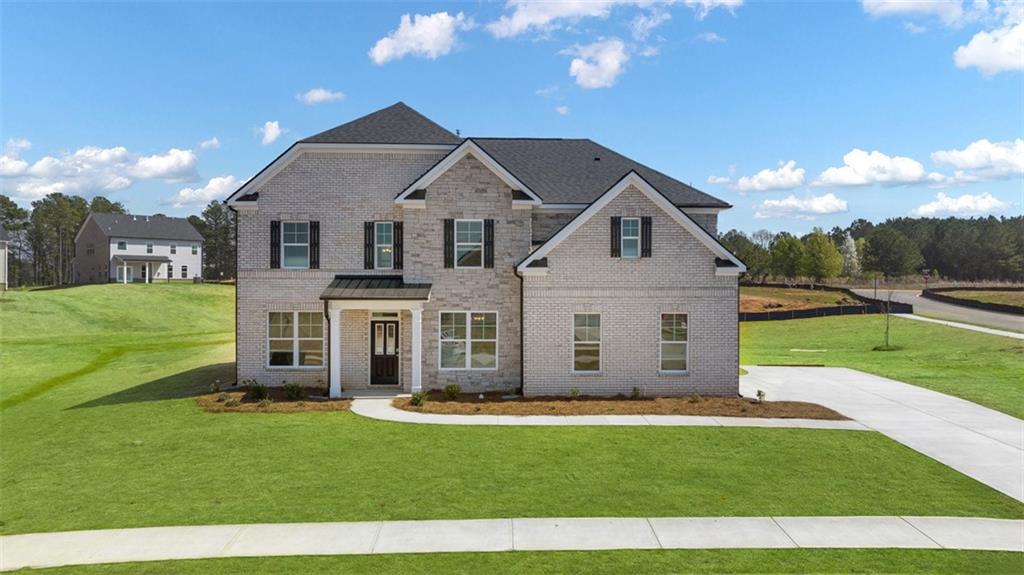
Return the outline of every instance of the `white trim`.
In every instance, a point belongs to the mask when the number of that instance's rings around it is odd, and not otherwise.
[[[519,190],[531,197],[531,204],[542,204],[542,199],[503,167],[475,143],[468,139],[410,185],[395,199],[395,203],[400,204],[419,200],[407,200],[407,196],[417,190],[426,188],[448,170],[468,155],[472,155],[489,169],[513,190]]]
[[[341,309],[329,306],[328,310],[329,324],[329,345],[328,354],[329,376],[329,396],[332,398],[339,398],[342,390],[341,381],[341,369],[342,365],[341,342],[342,337],[341,322]]]
[[[411,379],[410,388],[413,393],[422,391],[422,308],[415,308],[410,311],[412,317],[411,330]]]
[[[483,219],[455,219],[453,223],[453,255],[454,269],[482,269],[484,266],[484,246],[485,224]],[[464,246],[479,246],[480,252],[480,265],[476,266],[460,266],[458,259],[458,249],[460,244]],[[480,242],[458,242],[458,224],[461,222],[465,223],[480,222]]]
[[[326,338],[323,324],[324,320],[322,311],[298,310],[289,311],[285,310],[267,310],[266,348],[265,368],[271,370],[321,370],[325,367],[326,359],[323,349]],[[292,313],[292,324],[293,334],[291,338],[293,356],[291,365],[270,365],[271,353],[270,344],[272,340],[283,341],[290,339],[281,337],[272,338],[269,333],[270,329],[269,316],[273,313]],[[320,341],[321,347],[321,365],[297,365],[299,358],[299,345],[300,341]],[[321,322],[321,338],[302,338],[299,334],[300,327],[298,313],[309,313],[318,316]]]
[[[280,234],[281,232],[280,253],[280,269],[289,269],[293,270],[300,269],[310,269],[310,228],[309,221],[281,221]],[[285,265],[285,250],[286,246],[301,246],[306,245],[306,262],[304,266],[289,266]],[[298,243],[286,243],[284,239],[285,235],[285,226],[289,224],[306,224],[306,241],[304,244]]]
[[[380,300],[329,300],[329,309],[350,310],[389,311],[422,309],[423,304],[428,300],[394,300],[382,299]]]
[[[690,361],[690,334],[689,313],[676,311],[661,311],[658,316],[658,338],[657,342],[658,348],[658,364],[657,366],[659,375],[674,376],[680,376],[689,375]],[[666,370],[662,368],[662,347],[664,343],[673,344],[684,343],[686,348],[685,362],[686,368],[682,370]],[[662,339],[662,324],[664,315],[684,315],[686,318],[686,339],[682,341],[670,340],[667,341]]]
[[[631,171],[603,194],[557,233],[535,250],[516,267],[519,272],[523,272],[531,262],[544,257],[555,247],[601,210],[632,184],[636,187],[685,229],[692,234],[718,257],[729,260],[736,264],[736,268],[727,268],[734,273],[721,273],[716,270],[716,275],[735,275],[746,270],[745,265],[680,209],[673,204],[638,174],[634,171]]]
[[[587,208],[591,204],[581,203],[544,203],[535,207],[540,210],[555,212],[578,212]],[[689,214],[717,214],[729,208],[725,207],[697,207],[675,206]]]
[[[394,270],[394,257],[395,253],[394,246],[394,221],[374,221],[373,235],[374,245],[374,269],[379,270]],[[391,255],[392,259],[391,266],[387,267],[380,266],[378,262],[378,247],[391,247]],[[391,226],[391,233],[390,231],[391,241],[389,244],[384,244],[378,243],[378,233],[377,226],[386,225]]]
[[[603,355],[604,351],[603,340],[603,330],[604,324],[601,312],[589,311],[574,311],[572,314],[570,337],[571,350],[570,361],[570,372],[574,375],[602,375],[604,362]],[[599,338],[596,342],[598,345],[598,359],[599,361],[597,370],[577,370],[575,367],[575,351],[577,343],[575,339],[575,317],[578,315],[597,315],[599,320],[598,331]],[[588,340],[579,342],[580,343],[595,343],[594,341]]]
[[[469,372],[496,371],[499,366],[500,344],[500,313],[496,310],[474,310],[470,311],[460,310],[438,310],[438,341],[438,371],[448,372],[471,371]],[[495,346],[495,367],[471,368],[472,358],[471,332],[472,326],[471,316],[475,313],[480,314],[495,314],[495,340],[483,339],[476,341],[487,342],[493,341]],[[460,313],[465,315],[466,338],[462,340],[442,340],[441,335],[441,316],[445,313]],[[460,368],[442,367],[441,363],[442,355],[442,345],[443,341],[461,341],[466,345],[465,366]]]
[[[264,168],[255,176],[243,184],[225,200],[226,205],[236,208],[255,207],[256,202],[237,202],[236,198],[260,187],[268,180],[272,178],[305,151],[348,153],[435,153],[441,151],[451,151],[456,145],[440,144],[356,144],[334,143],[307,143],[297,142],[289,148]]]

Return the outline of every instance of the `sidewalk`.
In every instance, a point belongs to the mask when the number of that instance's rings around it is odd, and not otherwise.
[[[1024,521],[986,518],[880,516],[874,517],[578,518],[545,518],[271,524],[164,527],[29,534],[0,537],[0,570],[121,562],[236,557],[560,550],[652,549],[821,548],[901,548],[1024,551]]]

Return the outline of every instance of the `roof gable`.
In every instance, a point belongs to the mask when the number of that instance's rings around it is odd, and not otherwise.
[[[472,139],[467,139],[405,189],[395,200],[397,204],[406,204],[423,201],[416,192],[426,188],[451,168],[464,158],[471,155],[483,164],[513,190],[514,201],[541,204],[541,199],[514,175],[477,145]]]
[[[94,222],[106,237],[116,237],[193,241],[203,241],[203,237],[187,219],[162,216],[150,216],[123,214],[97,213],[91,211],[83,225],[83,229],[90,221]]]
[[[393,105],[340,125],[302,140],[303,143],[395,144],[442,144],[455,145],[461,142],[460,138],[402,102]]]
[[[615,198],[631,186],[636,187],[681,226],[693,235],[719,259],[727,260],[733,265],[727,266],[718,266],[718,273],[732,275],[746,271],[745,265],[720,243],[635,171],[630,171],[553,236],[536,249],[517,266],[517,271],[521,273],[528,271],[532,264],[543,259],[558,245],[605,207]]]

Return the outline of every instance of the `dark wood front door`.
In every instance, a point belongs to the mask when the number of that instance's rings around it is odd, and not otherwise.
[[[375,385],[395,385],[399,384],[398,367],[398,354],[399,344],[398,339],[399,325],[398,321],[371,321],[370,325],[371,347],[371,373],[370,384]]]

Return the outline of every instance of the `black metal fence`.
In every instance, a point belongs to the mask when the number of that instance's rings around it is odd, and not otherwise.
[[[800,319],[832,316],[885,313],[886,305],[890,306],[890,313],[913,313],[913,305],[904,303],[892,302],[860,296],[847,288],[812,284],[750,284],[744,283],[741,287],[762,287],[818,290],[844,293],[853,299],[863,303],[856,305],[848,305],[832,306],[798,310],[754,312],[739,312],[739,321],[762,321]]]
[[[1024,316],[1024,307],[1011,305],[985,302],[946,295],[941,292],[956,291],[1003,291],[1022,292],[1024,288],[950,287],[948,288],[930,288],[922,291],[922,297],[950,304],[996,312]]]

